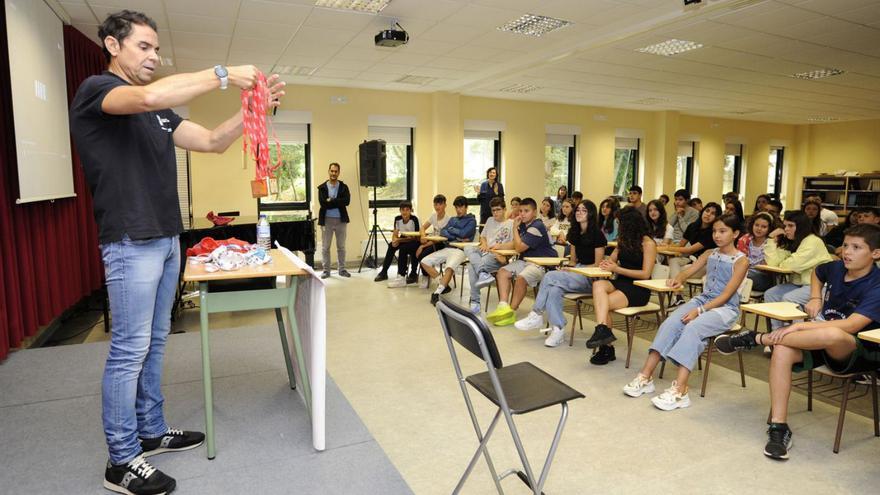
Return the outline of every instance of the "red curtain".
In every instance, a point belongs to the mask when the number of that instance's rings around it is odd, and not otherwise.
[[[98,250],[97,231],[92,210],[92,201],[76,150],[72,150],[75,197],[20,205],[14,204],[18,194],[17,163],[15,150],[5,9],[0,8],[0,143],[0,361],[6,358],[11,348],[17,348],[26,337],[34,335],[40,326],[46,324],[102,285],[103,269]],[[88,76],[100,73],[106,67],[101,50],[95,43],[71,26],[64,26],[64,38],[68,101],[72,100],[78,86]]]

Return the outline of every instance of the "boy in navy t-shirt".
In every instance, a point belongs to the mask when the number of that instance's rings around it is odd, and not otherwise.
[[[732,336],[719,336],[714,343],[723,354],[757,346],[774,345],[770,367],[771,423],[768,431],[769,439],[764,451],[767,456],[776,459],[787,459],[792,443],[792,433],[786,422],[793,370],[797,372],[825,365],[836,373],[870,372],[880,368],[880,346],[857,338],[859,332],[880,327],[880,269],[875,264],[880,258],[880,225],[860,224],[845,231],[842,259],[817,266],[812,276],[810,299],[804,309],[814,321],[795,323],[763,335],[751,331]]]
[[[500,302],[496,310],[487,315],[487,320],[498,326],[512,325],[516,320],[515,311],[524,298],[528,287],[534,287],[542,280],[544,273],[544,269],[538,265],[524,261],[524,257],[554,257],[558,256],[550,241],[546,228],[541,220],[537,218],[537,204],[533,198],[523,198],[520,203],[520,215],[514,219],[514,248],[519,254],[519,259],[510,263],[498,270],[496,277],[499,293]],[[511,303],[506,303],[511,290],[511,280],[512,276],[516,276]]]

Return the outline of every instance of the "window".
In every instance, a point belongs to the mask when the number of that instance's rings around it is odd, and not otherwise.
[[[771,147],[768,162],[769,160],[768,173],[768,187],[767,192],[773,194],[776,199],[780,199],[782,184],[784,147]]]
[[[545,183],[544,196],[555,198],[560,187],[565,186],[569,192],[574,190],[574,182],[576,155],[576,135],[570,135],[548,134],[545,149]]]
[[[631,186],[637,185],[638,181],[638,171],[640,144],[640,139],[636,138],[630,138],[616,137],[615,142],[614,169],[614,182],[612,195],[626,197],[628,191]]]
[[[743,146],[740,144],[726,144],[724,171],[723,169],[722,192],[725,193],[732,191],[740,194],[741,187]]]
[[[693,189],[694,161],[695,142],[679,142],[679,148],[676,166],[676,189],[685,189],[695,196],[696,192]]]
[[[373,200],[373,191],[368,189],[369,197],[369,209],[376,208],[379,228],[393,230],[393,218],[399,214],[399,203],[404,200],[412,200],[413,144],[414,129],[410,127],[394,127],[368,126],[368,140],[380,139],[386,141],[386,185],[376,189],[376,201]],[[371,217],[368,222],[373,222]]]
[[[491,167],[495,167],[498,173],[499,181],[501,177],[500,163],[501,159],[501,133],[497,131],[484,131],[464,130],[464,183],[462,193],[468,200],[468,204],[474,205],[478,204],[476,197],[479,186],[486,178],[486,170]]]
[[[271,220],[286,220],[294,217],[299,218],[305,217],[309,208],[311,197],[311,180],[310,137],[310,124],[285,124],[275,123],[274,128],[280,144],[281,158],[281,166],[275,170],[275,177],[277,181],[277,188],[266,197],[258,199],[258,212],[267,214]],[[277,149],[273,144],[270,148],[270,163],[274,163],[277,156]]]

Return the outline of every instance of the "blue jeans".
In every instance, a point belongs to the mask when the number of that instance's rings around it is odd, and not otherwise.
[[[492,253],[484,253],[477,247],[466,247],[464,252],[469,261],[468,269],[470,293],[470,304],[479,304],[481,301],[480,289],[475,286],[479,276],[480,271],[490,274],[497,272],[501,265]]]
[[[103,425],[109,452],[110,461],[114,464],[126,463],[142,452],[138,438],[154,438],[162,436],[168,429],[162,412],[164,399],[160,388],[163,361],[180,267],[180,248],[177,236],[138,241],[130,240],[126,235],[122,241],[102,245],[101,249],[112,316],[111,344],[104,371],[102,386]]]
[[[591,279],[582,275],[565,271],[557,270],[547,272],[541,282],[539,291],[532,309],[536,313],[542,314],[546,310],[550,325],[561,328],[567,325],[563,310],[563,295],[567,293],[591,293],[592,289]]]
[[[706,304],[710,299],[702,294],[680,306],[661,324],[650,348],[660,354],[663,359],[672,359],[678,366],[682,366],[692,371],[702,353],[705,349],[707,338],[716,336],[730,329],[736,321],[739,314],[738,309],[729,305],[725,305],[705,312],[686,324],[681,321],[682,317],[693,309],[697,309],[701,304]]]
[[[774,277],[769,273],[752,268],[750,268],[747,274],[748,278],[753,281],[752,290],[757,291],[765,292],[774,285]]]
[[[792,302],[803,308],[809,300],[810,296],[810,285],[801,286],[789,283],[784,283],[775,286],[764,292],[764,302]],[[791,323],[773,319],[771,319],[771,328],[774,330]]]

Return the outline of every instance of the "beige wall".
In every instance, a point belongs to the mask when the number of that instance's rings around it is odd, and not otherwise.
[[[745,142],[744,207],[749,210],[757,194],[766,191],[768,158],[770,145],[786,145],[786,173],[783,200],[788,208],[799,203],[801,176],[844,168],[866,171],[880,169],[880,121],[800,126],[689,116],[672,111],[652,112],[471,97],[450,93],[412,93],[290,85],[282,109],[312,112],[312,138],[313,188],[326,179],[326,165],[335,160],[342,164],[342,178],[352,189],[351,224],[348,238],[349,260],[355,260],[368,230],[367,190],[357,187],[355,154],[359,143],[366,139],[368,115],[403,115],[416,117],[414,198],[417,214],[429,216],[432,196],[439,192],[451,197],[461,193],[463,180],[462,132],[465,120],[493,120],[507,123],[502,138],[502,180],[509,195],[542,197],[545,124],[567,124],[581,127],[577,150],[578,173],[576,185],[587,197],[597,202],[611,193],[615,135],[618,129],[642,131],[641,156],[646,200],[674,190],[677,145],[680,138],[697,139],[698,195],[705,201],[720,200],[725,142]],[[239,209],[244,214],[256,214],[256,202],[250,195],[249,183],[255,171],[243,158],[239,140],[224,155],[192,154],[193,215],[202,216],[211,211]],[[238,110],[239,102],[236,92],[213,92],[190,104],[190,119],[207,126],[214,126]],[[347,104],[331,103],[331,96],[346,96]],[[313,190],[313,212],[317,215],[316,194]]]

